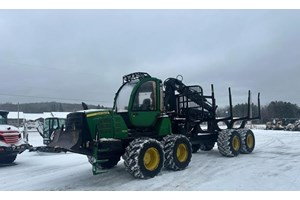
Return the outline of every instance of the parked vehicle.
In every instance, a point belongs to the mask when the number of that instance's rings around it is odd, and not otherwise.
[[[55,130],[57,130],[64,129],[65,123],[66,118],[52,117],[48,117],[44,119],[43,122],[39,122],[39,124],[37,128],[36,129],[39,133],[43,139],[43,146],[37,146],[31,147],[29,151],[32,152],[32,151],[49,152],[53,152],[58,153],[64,151],[65,153],[65,150],[58,147],[51,147],[47,145],[52,141],[54,136],[53,134]]]
[[[0,164],[9,164],[14,162],[17,157],[18,154],[20,154],[25,151],[25,150],[30,148],[30,146],[24,139],[23,141],[22,135],[18,128],[14,126],[10,125],[7,124],[7,116],[9,112],[7,111],[0,111]]]

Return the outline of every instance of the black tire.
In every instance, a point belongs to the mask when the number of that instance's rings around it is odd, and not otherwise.
[[[241,147],[241,139],[240,135],[237,131],[230,129],[226,130],[224,130],[219,133],[217,141],[218,147],[218,149],[221,155],[228,157],[232,157],[236,156],[240,153]]]
[[[215,142],[211,142],[207,143],[200,145],[200,150],[205,151],[210,151],[214,148]]]
[[[147,178],[151,178],[159,174],[163,166],[164,160],[164,154],[163,147],[161,143],[154,139],[148,138],[139,138],[132,141],[127,147],[123,156],[124,164],[127,172],[136,178],[146,179]]]
[[[254,151],[255,145],[255,137],[253,133],[250,129],[241,129],[237,132],[239,132],[241,139],[241,150],[240,152],[244,154],[247,154],[252,153],[253,149]]]
[[[186,168],[189,164],[191,160],[192,154],[192,146],[189,140],[186,136],[182,135],[169,135],[164,138],[164,142],[165,160],[164,165],[167,169],[176,170],[181,170]]]
[[[17,156],[18,155],[8,155],[4,156],[1,156],[0,159],[0,164],[10,164],[14,162]]]
[[[117,165],[120,160],[120,157],[111,157],[113,158],[109,158],[107,162],[102,163],[98,164],[100,165],[102,169],[110,169]]]
[[[103,163],[99,163],[95,166],[99,169],[110,169],[117,165],[120,160],[120,156],[116,156],[114,157],[108,158],[107,157],[108,161]],[[93,163],[94,158],[91,156],[87,156],[88,158],[88,162],[89,160],[90,164],[94,164]]]
[[[192,153],[197,153],[199,150],[201,146],[200,144],[193,144],[192,147]]]

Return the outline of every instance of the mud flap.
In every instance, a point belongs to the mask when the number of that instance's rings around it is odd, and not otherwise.
[[[64,149],[69,151],[76,152],[80,151],[81,142],[80,131],[65,131],[57,130],[53,133],[54,137],[53,140],[50,142],[48,146],[51,147]]]

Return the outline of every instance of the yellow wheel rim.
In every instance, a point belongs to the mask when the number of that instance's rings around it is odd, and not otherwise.
[[[238,151],[240,148],[240,142],[239,137],[235,135],[233,138],[232,142],[232,146],[235,151]]]
[[[176,155],[179,162],[185,162],[187,160],[188,156],[188,152],[187,145],[185,144],[179,144],[177,148]]]
[[[147,149],[144,155],[143,161],[144,163],[145,168],[150,171],[154,171],[158,166],[160,162],[160,155],[157,149],[153,147],[152,147],[148,149]]]
[[[249,149],[253,148],[254,144],[254,138],[252,134],[248,134],[247,137],[246,141],[248,148],[251,148]]]

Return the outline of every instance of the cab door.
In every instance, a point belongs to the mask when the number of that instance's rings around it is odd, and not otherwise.
[[[130,106],[131,108],[129,112],[129,117],[131,124],[135,127],[140,127],[142,128],[151,127],[155,125],[157,118],[160,113],[160,106],[159,102],[160,98],[159,85],[159,81],[157,80],[149,80],[143,82],[139,85],[137,85],[138,89],[134,90],[132,95],[131,96]]]

